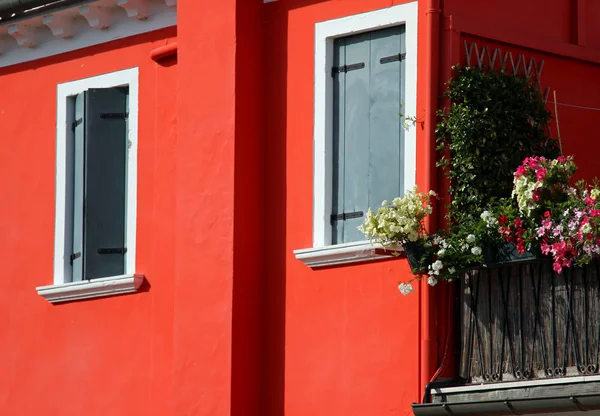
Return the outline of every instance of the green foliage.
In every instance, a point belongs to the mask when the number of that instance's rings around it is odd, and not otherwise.
[[[437,127],[437,149],[442,153],[438,165],[444,168],[451,182],[450,192],[452,201],[449,211],[450,223],[459,224],[468,217],[480,214],[491,200],[511,196],[514,171],[526,157],[534,155],[556,158],[559,154],[558,142],[546,136],[547,126],[551,117],[538,90],[530,79],[495,71],[485,72],[471,67],[454,67],[455,75],[450,82],[446,95],[452,103],[449,109],[439,112],[440,120]]]

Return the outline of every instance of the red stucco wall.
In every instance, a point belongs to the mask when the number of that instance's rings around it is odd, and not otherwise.
[[[419,293],[406,298],[396,291],[396,281],[409,279],[405,262],[395,260],[377,263],[312,270],[294,257],[293,250],[310,247],[312,243],[314,25],[318,22],[395,5],[400,1],[351,1],[287,0],[266,5],[267,93],[267,173],[265,183],[268,190],[266,222],[268,260],[265,264],[265,291],[268,301],[263,319],[266,326],[264,356],[269,365],[263,366],[263,400],[271,415],[366,415],[411,414],[409,403],[420,400],[422,392],[418,385],[419,339]],[[600,62],[583,62],[570,47],[578,25],[585,25],[588,45],[599,42],[586,14],[577,24],[573,2],[567,0],[555,1],[550,8],[546,1],[481,2],[445,0],[441,25],[441,51],[440,86],[449,78],[451,64],[464,63],[463,40],[469,39],[546,60],[541,84],[557,90],[558,102],[599,107]],[[589,151],[598,112],[559,107],[559,113],[565,153],[574,153],[581,167],[579,175],[587,177],[600,176],[594,153]],[[417,117],[424,116],[425,66],[424,45],[426,40],[425,23],[426,1],[421,1],[419,7],[419,40]],[[437,307],[432,322],[437,332],[438,362],[443,357],[446,321],[444,289],[439,286],[434,289],[434,303]],[[423,131],[417,131],[417,182],[421,183],[426,168]],[[450,347],[445,374],[452,377],[454,351]],[[588,49],[584,56],[600,58],[600,51]],[[575,53],[571,57],[557,56],[566,50]]]
[[[149,51],[175,37],[175,30],[171,28],[59,56],[0,70],[0,121],[3,149],[0,153],[0,190],[3,202],[0,206],[0,280],[4,288],[0,293],[0,373],[0,413],[4,415],[169,415],[172,377],[172,343],[174,248],[174,176],[176,135],[175,124],[175,62],[159,65],[149,59]],[[151,288],[134,295],[99,299],[53,306],[36,294],[35,286],[53,284],[53,270],[56,114],[56,84],[127,68],[139,66],[139,115],[137,271],[148,276]]]
[[[405,261],[397,260],[312,270],[296,259],[292,250],[311,247],[312,239],[314,23],[402,3],[388,0],[281,0],[274,2],[225,0],[213,3],[179,0],[178,57],[155,63],[148,57],[150,50],[176,39],[172,28],[0,70],[0,125],[4,148],[0,155],[0,266],[0,340],[0,415],[154,415],[367,416],[411,414],[410,405],[422,396],[419,382],[420,338],[419,292],[405,298],[396,290],[397,282],[410,278]],[[141,293],[53,306],[36,294],[34,287],[52,283],[55,156],[56,84],[139,65],[140,77],[137,272],[146,274],[148,282]],[[526,2],[511,0],[492,5],[460,0],[445,1],[442,21],[440,86],[449,76],[449,67],[463,59],[462,42],[466,39],[546,60],[541,84],[557,90],[558,102],[600,108],[600,51],[600,38],[589,17],[584,15],[586,53],[568,47],[573,38],[572,2],[562,0],[547,8],[544,1]],[[558,107],[565,152],[575,154],[583,177],[600,176],[592,147],[597,111]],[[419,3],[417,117],[424,116],[426,3]],[[443,287],[434,289],[436,342],[441,360],[446,324]],[[417,182],[421,184],[426,171],[423,130],[417,130]]]

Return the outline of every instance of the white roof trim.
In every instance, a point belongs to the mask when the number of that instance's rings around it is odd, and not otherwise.
[[[166,0],[101,0],[83,6],[79,5],[49,13],[22,19],[14,23],[0,25],[0,68],[64,53],[176,25],[177,17],[176,1]]]

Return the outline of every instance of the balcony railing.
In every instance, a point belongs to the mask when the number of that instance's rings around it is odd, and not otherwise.
[[[598,374],[600,350],[600,314],[599,263],[595,261],[583,268],[565,269],[562,275],[555,273],[547,260],[473,271],[465,275],[461,283],[461,353],[460,376],[469,383],[483,383],[564,377]]]

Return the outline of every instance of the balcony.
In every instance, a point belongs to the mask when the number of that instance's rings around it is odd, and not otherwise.
[[[431,390],[431,403],[415,407],[415,415],[477,414],[481,415],[544,414],[564,414],[559,412],[579,412],[600,409],[600,382],[599,367],[600,345],[600,265],[598,259],[583,268],[570,268],[559,274],[553,272],[551,261],[536,261],[470,271],[461,279],[459,292],[460,352],[459,381],[438,384]]]

